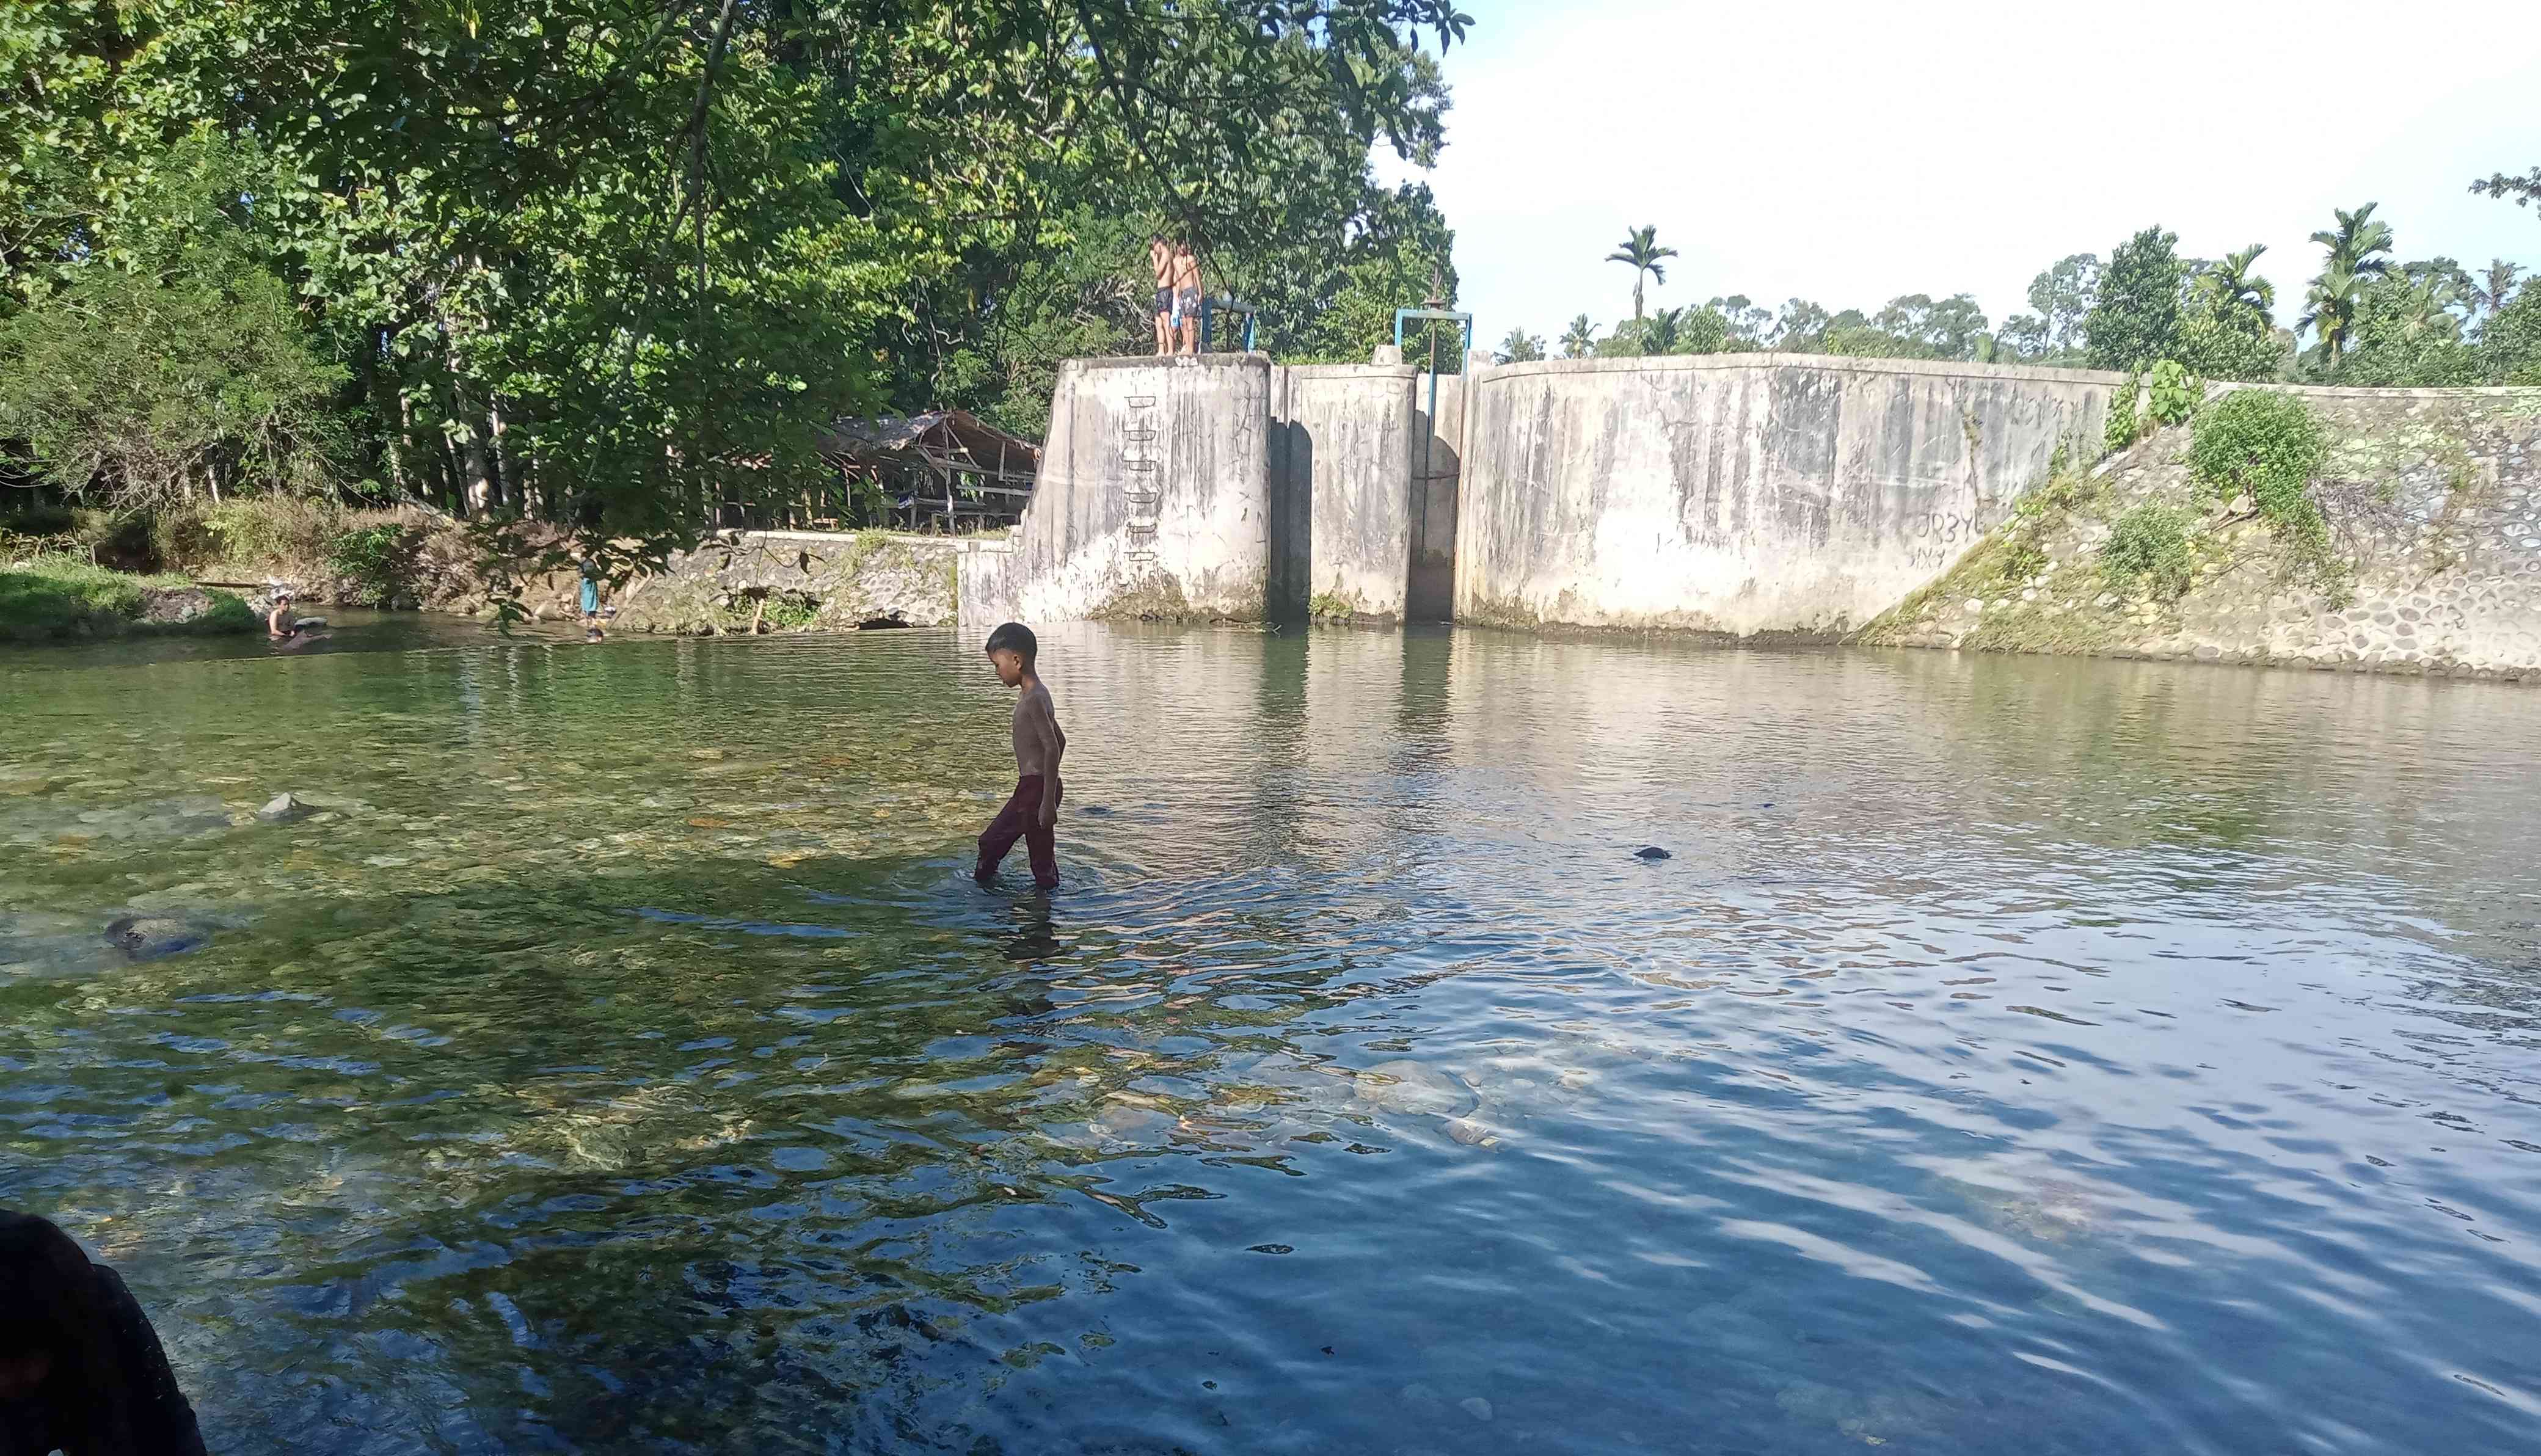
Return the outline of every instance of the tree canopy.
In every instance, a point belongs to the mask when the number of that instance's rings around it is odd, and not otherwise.
[[[422,495],[476,513],[534,512],[613,535],[690,530],[714,500],[786,498],[817,471],[816,432],[837,413],[958,402],[1026,417],[1055,356],[1142,336],[1140,255],[1149,229],[1191,238],[1219,280],[1262,300],[1278,347],[1311,351],[1313,328],[1368,270],[1428,286],[1447,232],[1424,190],[1376,186],[1367,162],[1376,144],[1417,163],[1436,154],[1447,101],[1436,58],[1471,23],[1446,0],[491,0],[416,5],[403,0],[51,0],[0,12],[0,309],[51,322],[12,330],[18,378],[36,366],[29,339],[74,318],[146,317],[214,286],[247,301],[258,338],[272,334],[280,299],[339,426],[326,467],[377,495]],[[158,199],[216,143],[263,169],[224,202],[237,241],[221,261],[150,270],[176,224]],[[84,489],[79,458],[48,450],[45,468]]]

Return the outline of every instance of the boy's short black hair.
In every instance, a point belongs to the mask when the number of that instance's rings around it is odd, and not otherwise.
[[[1018,654],[1027,668],[1032,667],[1037,657],[1037,640],[1031,628],[1019,622],[1009,621],[999,625],[989,635],[984,649],[990,656],[1000,651],[1011,650]]]

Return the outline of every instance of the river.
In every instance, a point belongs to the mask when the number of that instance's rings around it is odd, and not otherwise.
[[[2490,685],[2149,664],[1420,632],[1053,628],[1044,658],[1070,738],[1057,896],[973,886],[964,852],[1009,787],[1004,693],[974,646],[932,630],[741,641],[495,639],[473,626],[350,617],[328,642],[138,644],[0,653],[0,1202],[49,1213],[123,1271],[155,1319],[221,1452],[1360,1452],[2505,1453],[2541,1429],[2541,692]],[[198,949],[131,961],[101,932],[133,913],[183,925]],[[286,790],[315,812],[273,825],[252,811]]]

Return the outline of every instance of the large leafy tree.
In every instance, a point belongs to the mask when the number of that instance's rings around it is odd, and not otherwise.
[[[2487,179],[2474,181],[2468,185],[2471,193],[2514,201],[2517,205],[2541,208],[2541,167],[2536,167],[2521,176],[2499,173]]]
[[[0,436],[25,440],[35,469],[72,495],[94,494],[116,508],[150,508],[249,490],[310,492],[331,484],[341,459],[342,431],[331,404],[345,372],[313,352],[286,285],[263,255],[241,198],[268,187],[269,173],[254,150],[203,138],[186,143],[128,200],[117,258],[75,270],[0,328]]]
[[[1655,225],[1630,229],[1626,240],[1604,260],[1625,263],[1634,270],[1634,318],[1636,323],[1644,318],[1643,290],[1645,281],[1665,282],[1664,260],[1679,255],[1676,249],[1655,244]]]
[[[2096,254],[2069,255],[2038,273],[2030,283],[2026,297],[2039,322],[2036,329],[2043,340],[2041,357],[2051,362],[2079,362],[2084,355],[2084,324],[2097,300],[2102,264]]]
[[[0,18],[0,105],[13,165],[0,170],[0,288],[30,304],[127,249],[122,201],[144,191],[172,142],[200,126],[264,140],[288,181],[254,201],[305,322],[346,363],[384,481],[491,514],[528,510],[607,531],[677,536],[718,499],[785,498],[818,476],[816,431],[837,411],[937,399],[959,385],[961,354],[1007,326],[1009,293],[1062,299],[1085,216],[1138,217],[1195,239],[1219,263],[1346,241],[1367,219],[1367,150],[1380,142],[1416,161],[1435,150],[1444,98],[1425,44],[1450,44],[1469,23],[1444,0],[1205,0],[1166,7],[1125,0],[973,0],[931,7],[850,0],[242,0],[218,6],[127,0],[11,7]],[[1049,329],[1018,320],[1006,335],[1057,346]]]
[[[2140,231],[2112,254],[2082,327],[2089,363],[2096,369],[2138,370],[2175,354],[2180,321],[2180,296],[2184,268],[2175,252],[2176,235],[2156,226]]]

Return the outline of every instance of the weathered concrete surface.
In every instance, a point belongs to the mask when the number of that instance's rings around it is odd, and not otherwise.
[[[910,625],[939,625],[953,620],[956,610],[955,562],[962,546],[953,540],[879,532],[834,533],[774,531],[722,533],[670,559],[664,572],[634,583],[617,597],[617,629],[690,634],[748,630],[755,620],[763,627],[850,630],[870,620],[895,620]]]
[[[1731,355],[1523,363],[1479,371],[1472,383],[1457,537],[1456,617],[1465,621],[1832,636],[1860,625],[1939,571],[2004,516],[2016,494],[2043,478],[2061,440],[2084,452],[2097,442],[2116,374],[1814,356]]]
[[[1259,619],[1271,612],[1270,362],[1262,355],[1208,355],[1196,357],[1072,360],[1062,365],[1054,390],[1051,432],[1033,498],[1015,534],[1012,555],[972,593],[982,610],[1034,622],[1138,618]]]
[[[1411,471],[1410,511],[1413,525],[1407,590],[1407,617],[1416,621],[1447,621],[1453,619],[1456,546],[1468,399],[1476,370],[1488,364],[1488,356],[1475,355],[1465,373],[1434,376],[1423,370],[1416,384],[1416,437]],[[1417,437],[1427,434],[1425,445]]]
[[[1288,366],[1277,371],[1274,392],[1280,447],[1277,474],[1283,484],[1282,534],[1292,542],[1301,526],[1309,547],[1302,554],[1303,599],[1317,616],[1399,620],[1406,615],[1408,576],[1415,527],[1410,486],[1415,464],[1417,372],[1406,365]]]
[[[1985,541],[1945,576],[1873,624],[1863,640],[1901,645],[2081,653],[2541,682],[2541,389],[2381,390],[2287,388],[2311,406],[2332,448],[2311,489],[2354,579],[2345,591],[2289,577],[2285,549],[2262,521],[2240,517],[2196,488],[2185,461],[2193,425],[2162,431],[2054,494],[2053,507]],[[2144,582],[2107,577],[2098,556],[2116,519],[2146,503],[2188,514],[2197,571],[2186,594],[2159,602]]]

